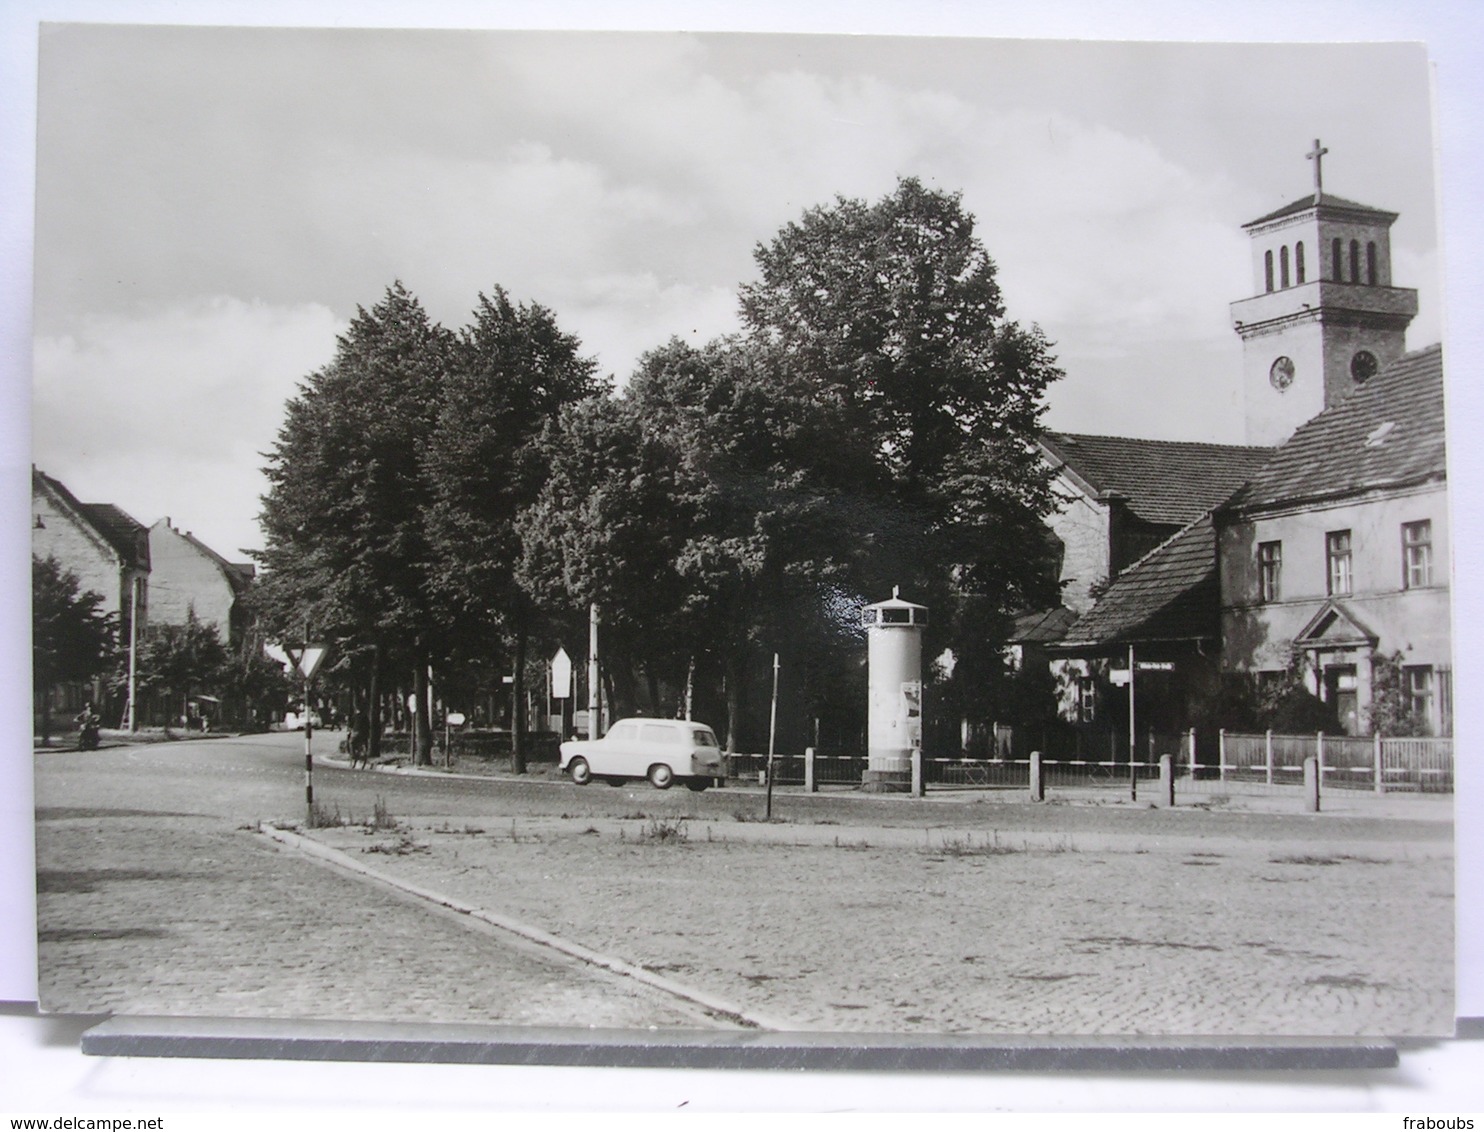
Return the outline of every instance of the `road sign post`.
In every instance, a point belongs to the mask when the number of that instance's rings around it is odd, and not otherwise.
[[[312,679],[327,651],[323,646],[310,646],[307,641],[301,646],[284,646],[283,651],[303,679],[303,710],[302,717],[305,739],[305,780],[306,822],[312,825],[314,812],[313,791],[312,725],[310,696]]]

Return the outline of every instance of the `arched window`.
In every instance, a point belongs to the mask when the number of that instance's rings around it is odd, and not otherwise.
[[[1377,244],[1373,241],[1367,244],[1366,256],[1367,260],[1367,283],[1373,286],[1377,284]]]
[[[1280,250],[1280,286],[1285,289],[1290,286],[1289,261],[1289,251],[1287,246],[1283,246]]]
[[[1352,239],[1349,247],[1350,269],[1350,281],[1353,283],[1360,283],[1359,254],[1359,241]]]
[[[1274,288],[1274,267],[1272,250],[1265,251],[1264,263],[1265,271],[1265,288],[1267,292],[1272,292]]]
[[[1304,284],[1306,280],[1305,250],[1303,242],[1299,241],[1295,247],[1295,268],[1296,284]]]
[[[1332,242],[1332,278],[1336,281],[1343,281],[1343,271],[1342,242],[1340,238],[1334,238]]]

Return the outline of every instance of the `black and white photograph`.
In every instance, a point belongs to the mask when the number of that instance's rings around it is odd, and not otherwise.
[[[1455,1032],[1455,635],[1435,82],[1425,43],[1196,43],[728,33],[56,24],[38,34],[30,526],[38,1001],[42,1012],[115,1017],[527,1027],[591,1032],[972,1037],[1430,1039]]]

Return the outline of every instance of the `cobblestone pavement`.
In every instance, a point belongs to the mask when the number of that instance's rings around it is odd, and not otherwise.
[[[1452,1031],[1452,845],[1446,807],[1419,806],[1382,817],[1260,814],[787,797],[788,824],[754,823],[756,796],[510,782],[472,783],[328,770],[316,792],[344,814],[368,816],[379,799],[403,828],[374,835],[349,827],[315,835],[389,875],[484,907],[805,1028],[1043,1033],[1416,1034]],[[636,1026],[716,1024],[683,1005],[479,932],[436,911],[276,849],[240,824],[302,813],[302,786],[290,736],[37,758],[43,1003],[55,1010],[500,1021]]]
[[[682,1002],[590,967],[568,962],[499,932],[473,930],[466,917],[442,914],[403,894],[328,870],[217,814],[171,809],[189,801],[191,776],[179,774],[166,783],[144,768],[149,760],[184,762],[198,756],[184,744],[110,764],[96,755],[65,773],[38,774],[38,908],[41,1006],[55,1012],[323,1018],[618,1027],[728,1025]],[[202,811],[233,808],[214,773],[196,791],[207,796]],[[234,756],[224,745],[206,757]],[[250,773],[244,795],[256,791]]]

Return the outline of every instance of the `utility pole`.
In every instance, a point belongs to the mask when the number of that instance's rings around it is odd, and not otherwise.
[[[138,575],[132,577],[130,601],[130,636],[129,640],[127,729],[132,733],[137,730],[136,698],[137,694],[137,654],[139,634],[138,619],[139,591],[142,580]]]
[[[589,614],[588,701],[588,740],[599,738],[600,723],[599,664],[599,611],[596,603],[591,603]]]
[[[768,750],[766,769],[766,791],[765,818],[771,820],[774,773],[774,762],[779,671],[779,655],[775,652],[773,656],[773,675]]]

